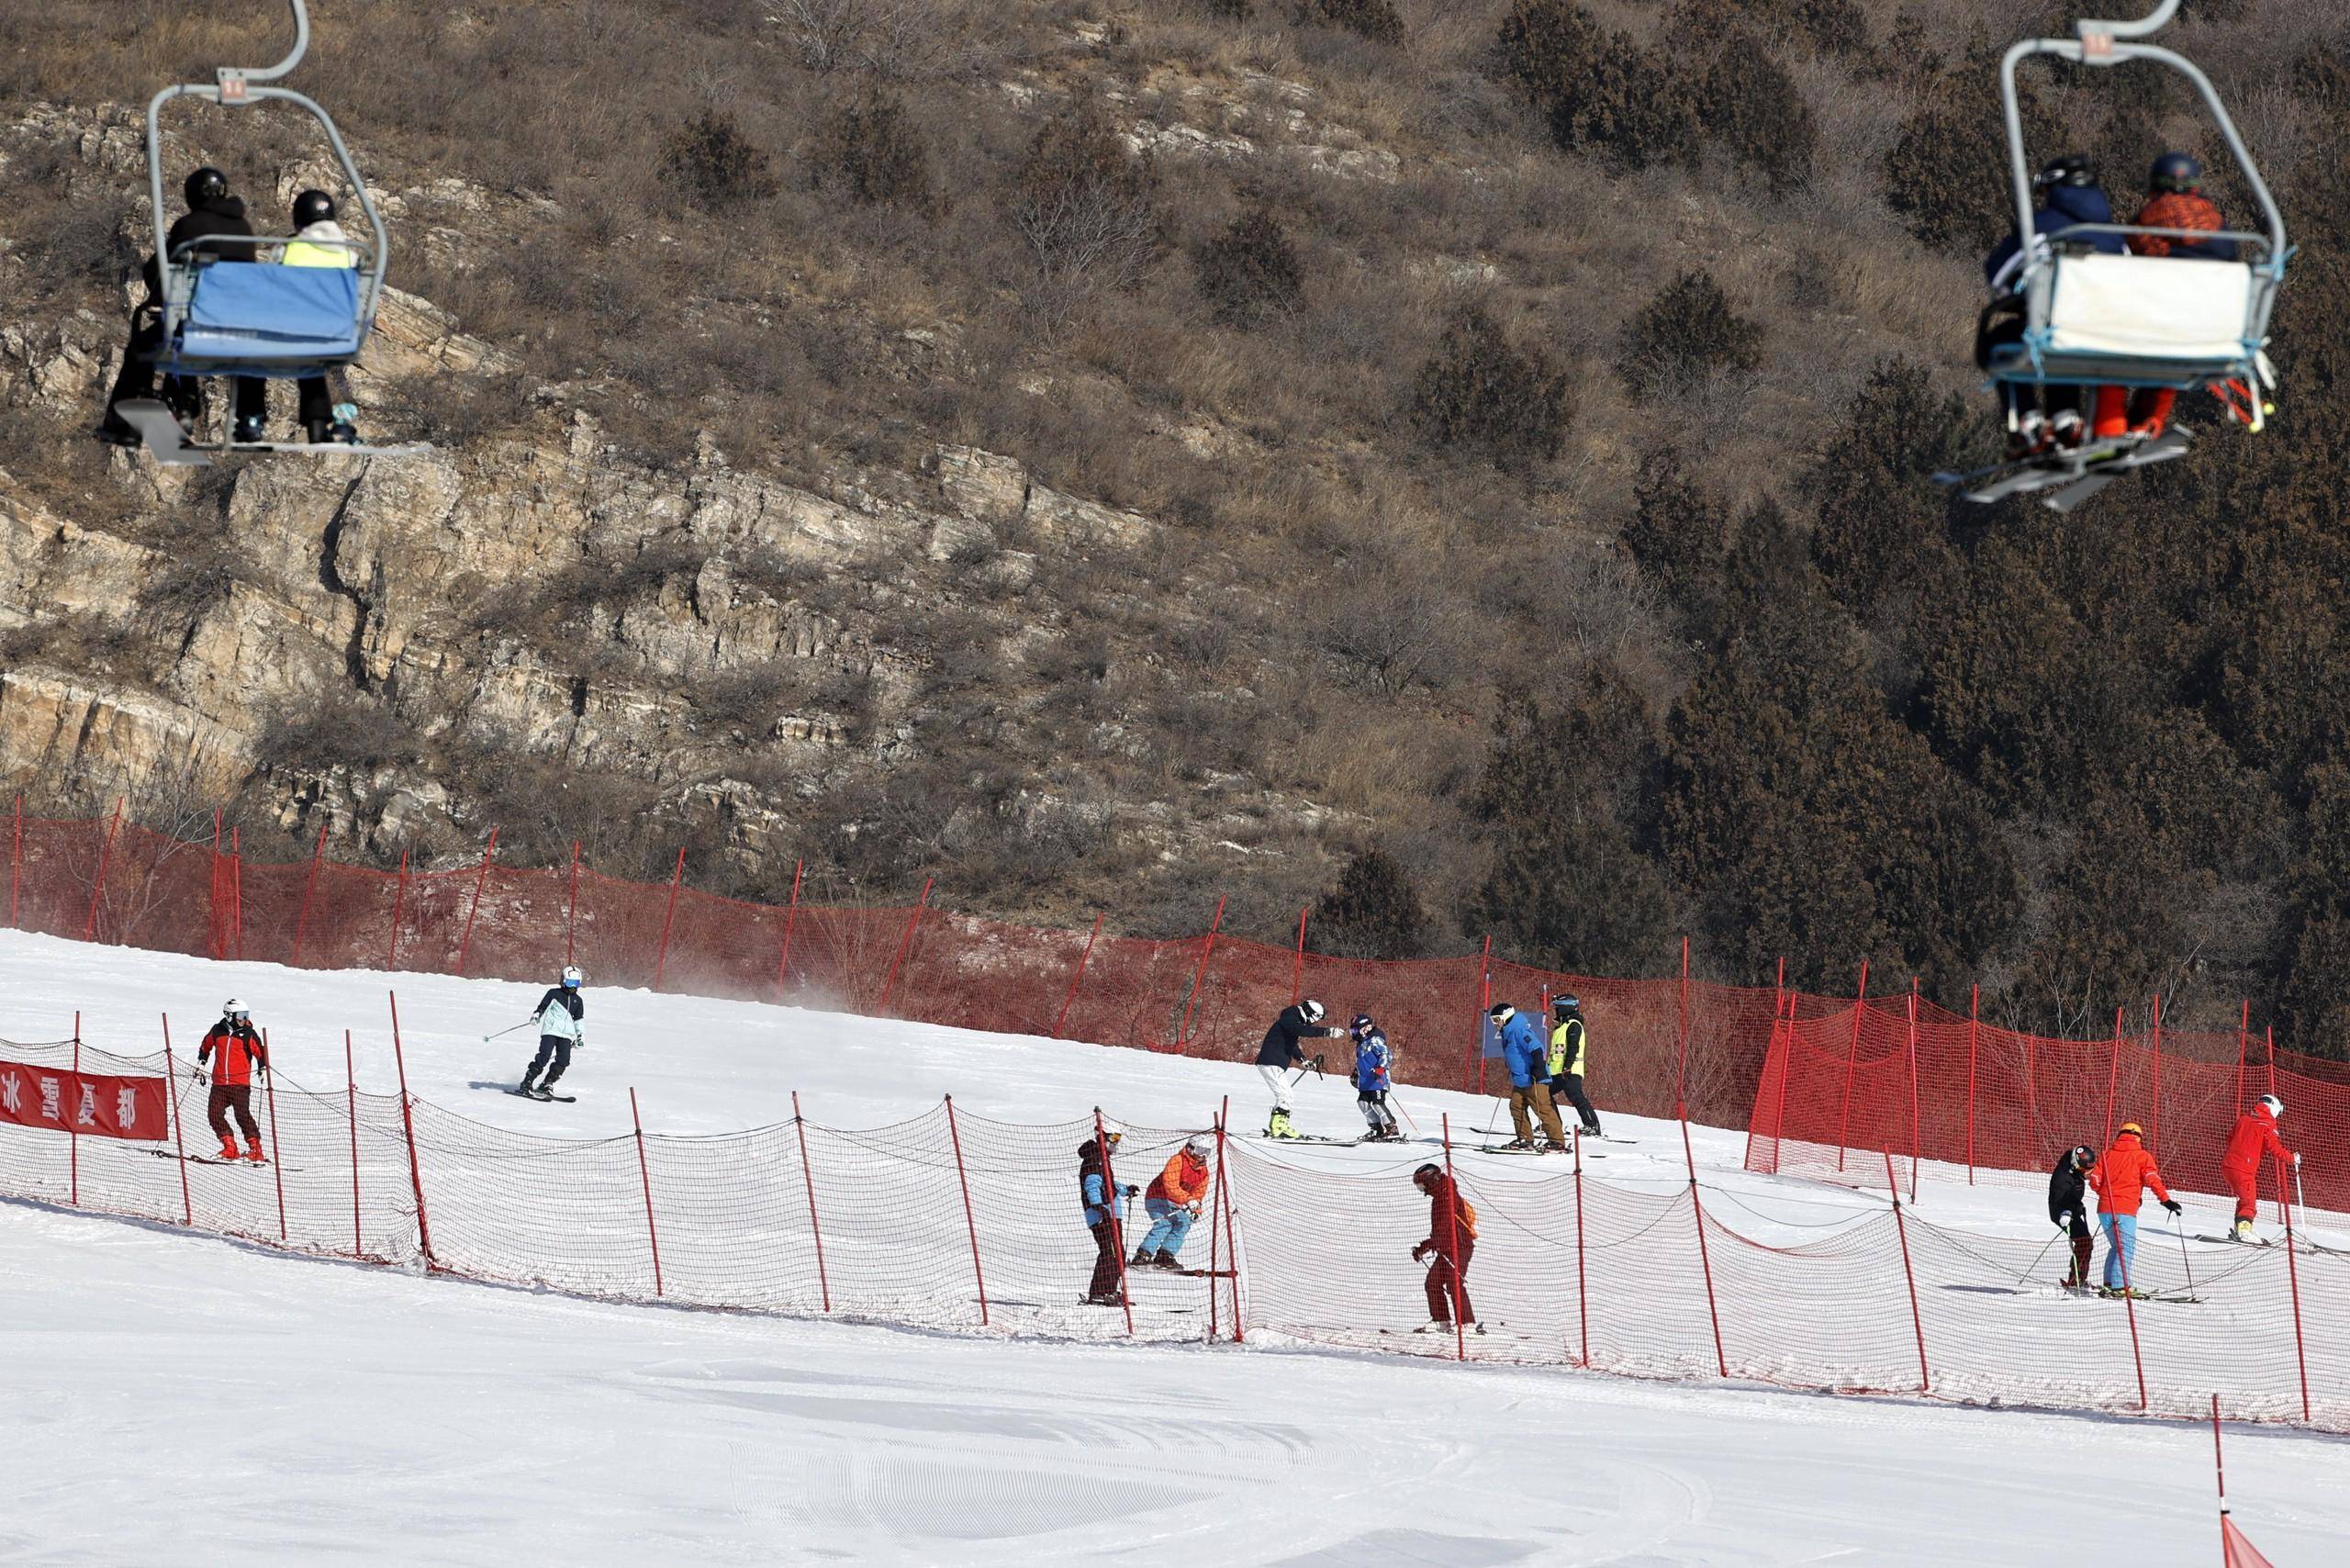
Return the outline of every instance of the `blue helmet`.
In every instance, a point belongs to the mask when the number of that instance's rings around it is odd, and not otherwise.
[[[2203,170],[2199,161],[2188,153],[2174,151],[2166,152],[2155,160],[2150,172],[2149,188],[2157,191],[2186,193],[2199,189],[2203,182]]]

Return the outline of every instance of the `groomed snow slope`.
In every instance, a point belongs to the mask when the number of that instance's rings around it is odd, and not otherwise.
[[[612,1305],[289,1257],[139,1225],[0,1204],[0,1319],[12,1354],[0,1401],[11,1505],[0,1517],[0,1560],[35,1563],[156,1562],[1041,1562],[1769,1564],[2057,1562],[2092,1552],[2147,1565],[2211,1561],[2208,1431],[2186,1425],[1948,1408],[1329,1353],[1002,1342],[828,1323]],[[665,1130],[714,1132],[784,1116],[796,1086],[811,1117],[842,1127],[897,1121],[953,1091],[958,1104],[1002,1120],[1062,1121],[1099,1104],[1139,1123],[1195,1125],[1229,1092],[1243,1125],[1261,1114],[1252,1073],[1229,1065],[732,1003],[590,991],[590,1047],[572,1071],[578,1104],[537,1106],[470,1085],[511,1080],[524,1053],[479,1036],[520,1016],[532,987],[226,965],[12,935],[0,938],[0,1036],[57,1038],[81,1009],[84,1039],[127,1054],[153,1048],[161,1010],[190,1038],[231,991],[250,1001],[292,1077],[323,1086],[340,1079],[342,1027],[358,1037],[363,1087],[392,1083],[384,991],[398,987],[412,1091],[478,1118],[540,1131],[599,1136],[626,1128],[629,1082]],[[2282,1566],[2337,1561],[2350,1524],[2340,1441],[2241,1429],[2230,1433],[2231,1498],[2253,1538]],[[1738,1172],[1741,1135],[1697,1130],[1707,1186],[1795,1230],[1883,1201]],[[1920,1210],[1978,1230],[2046,1234],[2031,1191],[1928,1187]],[[1610,1146],[1609,1181],[1673,1185],[1678,1134],[1631,1125],[1645,1147]],[[1352,1131],[1351,1097],[1309,1085],[1299,1119]],[[1414,1114],[1485,1117],[1490,1103],[1407,1092]]]

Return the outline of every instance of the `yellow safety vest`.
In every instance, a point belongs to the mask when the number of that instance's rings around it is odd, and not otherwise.
[[[1553,1029],[1550,1036],[1548,1064],[1550,1076],[1581,1075],[1584,1070],[1586,1033],[1583,1020],[1569,1019]]]
[[[306,267],[344,268],[356,266],[357,259],[354,252],[344,247],[322,245],[308,241],[295,241],[283,247],[282,265]]]

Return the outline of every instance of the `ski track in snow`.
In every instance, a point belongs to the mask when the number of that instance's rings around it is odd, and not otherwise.
[[[1600,1568],[1786,1568],[1811,1563],[1946,1565],[2118,1559],[2148,1565],[2207,1562],[2214,1528],[2206,1428],[1722,1388],[1348,1352],[1058,1344],[598,1303],[319,1260],[21,1204],[0,1204],[0,1327],[12,1374],[0,1388],[0,1562],[893,1563],[1576,1564]],[[290,1078],[339,1085],[343,1027],[354,1031],[363,1088],[394,1084],[385,991],[397,988],[412,1091],[482,1121],[572,1137],[625,1132],[632,1082],[659,1130],[710,1133],[786,1117],[796,1087],[811,1119],[844,1127],[899,1121],[950,1092],[965,1114],[1035,1123],[1105,1111],[1140,1125],[1201,1126],[1227,1092],[1240,1127],[1262,1116],[1261,1091],[1248,1067],[791,1010],[594,989],[570,1105],[537,1105],[467,1085],[511,1080],[529,1055],[520,1035],[486,1045],[543,987],[221,964],[0,934],[0,1036],[62,1038],[80,1007],[85,1041],[130,1055],[156,1048],[160,1012],[189,1043],[232,992],[250,1002]],[[2230,1497],[2239,1521],[2280,1566],[2340,1562],[2350,1522],[2342,1440],[2237,1428],[2228,1434]],[[1742,1132],[1692,1129],[1708,1194],[1743,1231],[1795,1238],[1883,1207],[1883,1197],[1742,1173]],[[2037,1183],[1956,1186],[1929,1170],[1919,1212],[1976,1230],[2042,1238]],[[1639,1144],[1606,1146],[1606,1180],[1664,1192],[1684,1181],[1677,1128],[1611,1117]],[[1403,1087],[1421,1132],[1486,1126],[1492,1102]],[[1354,1130],[1353,1097],[1334,1081],[1297,1092],[1306,1130]],[[1358,1170],[1408,1170],[1427,1150],[1321,1146],[1289,1157]],[[1563,1161],[1478,1159],[1483,1179],[1553,1175]]]

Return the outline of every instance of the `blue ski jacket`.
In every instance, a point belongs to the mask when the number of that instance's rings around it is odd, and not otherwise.
[[[1547,1047],[1539,1030],[1523,1012],[1514,1014],[1499,1031],[1504,1057],[1514,1088],[1524,1089],[1538,1078],[1548,1080]]]
[[[1098,1143],[1090,1139],[1080,1146],[1080,1192],[1084,1222],[1090,1227],[1098,1226],[1115,1214],[1117,1196],[1122,1193],[1128,1198],[1138,1194],[1140,1188],[1128,1184],[1113,1184],[1106,1176]]]
[[[1360,1092],[1383,1092],[1391,1088],[1390,1071],[1392,1054],[1383,1032],[1374,1029],[1358,1041],[1354,1067],[1354,1081]]]

